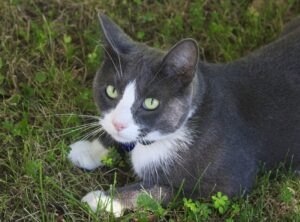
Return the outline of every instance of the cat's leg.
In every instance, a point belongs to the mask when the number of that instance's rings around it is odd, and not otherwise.
[[[68,155],[69,160],[76,166],[84,169],[91,170],[103,165],[100,160],[107,155],[108,151],[102,144],[99,140],[95,140],[91,142],[89,141],[79,141],[71,145],[70,144],[71,149],[70,153]]]
[[[113,195],[108,191],[93,191],[87,194],[82,198],[82,202],[86,202],[94,212],[97,208],[106,210],[107,212],[111,212],[116,216],[114,217],[119,217],[123,215],[125,209],[135,209],[137,205],[136,204],[138,196],[143,192],[149,195],[155,200],[163,204],[163,205],[167,205],[172,198],[173,197],[173,193],[171,189],[167,187],[163,186],[155,185],[146,187],[140,183],[137,183],[119,188],[116,189]]]

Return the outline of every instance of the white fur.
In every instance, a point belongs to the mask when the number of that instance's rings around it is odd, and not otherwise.
[[[130,82],[125,88],[123,96],[117,105],[116,108],[105,114],[104,115],[103,119],[100,120],[100,125],[116,140],[123,143],[135,141],[139,134],[139,127],[134,120],[131,112],[131,108],[135,101],[136,93],[136,87],[135,82]],[[113,122],[116,122],[126,126],[126,128],[119,132],[115,128],[113,125]]]
[[[151,140],[156,140],[155,142],[149,145],[145,145],[138,143],[132,151],[131,154],[131,159],[133,167],[135,172],[139,177],[143,178],[143,169],[146,167],[156,168],[160,165],[164,165],[165,169],[171,161],[178,160],[180,161],[180,157],[176,151],[182,150],[187,148],[188,144],[191,144],[190,134],[184,126],[177,130],[173,133],[165,135],[162,135],[158,132],[152,132],[147,135],[144,139]]]
[[[107,155],[108,151],[98,140],[94,140],[93,142],[85,141],[80,141],[73,143],[75,144],[70,145],[71,149],[70,153],[69,153],[68,157],[73,164],[81,168],[91,170],[96,168],[100,166],[102,166],[101,159],[105,156]]]
[[[195,107],[192,107],[189,112],[188,115],[187,119],[188,119],[193,116],[194,113],[196,109]]]
[[[111,199],[110,197],[105,195],[104,192],[100,191],[93,191],[91,192],[90,192],[83,197],[81,201],[84,202],[86,202],[93,211],[96,212],[98,208],[100,209],[104,209],[108,212],[112,212],[116,218],[122,216],[124,209],[124,208],[119,201]]]

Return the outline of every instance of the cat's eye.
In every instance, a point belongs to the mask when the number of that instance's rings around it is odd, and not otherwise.
[[[108,85],[106,88],[106,93],[109,98],[113,99],[117,98],[118,94],[118,93],[115,87],[111,85]]]
[[[143,103],[143,108],[147,110],[154,110],[158,107],[160,103],[159,100],[158,100],[154,98],[146,98]]]

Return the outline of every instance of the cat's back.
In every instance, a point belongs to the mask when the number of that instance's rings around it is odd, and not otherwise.
[[[220,82],[215,84],[225,88],[231,88],[234,94],[237,91],[247,91],[255,94],[260,92],[262,97],[265,94],[271,95],[273,93],[283,92],[283,97],[287,97],[286,90],[300,93],[300,16],[289,24],[287,26],[279,37],[272,42],[260,48],[240,59],[226,64],[209,65],[204,66],[205,70],[204,73],[208,73],[207,77],[212,82]]]
[[[239,82],[244,86],[246,91],[248,90],[254,95],[269,98],[279,105],[291,106],[295,111],[300,109],[300,30],[300,26],[295,31],[287,33],[276,40],[242,59],[231,65],[233,67],[232,76],[234,80]]]
[[[259,49],[237,62],[237,66],[241,65],[241,68],[245,68],[245,74],[258,78],[261,77],[266,77],[264,78],[269,79],[279,78],[288,79],[292,74],[299,77],[300,73],[300,22],[299,25],[295,30],[291,30],[281,35],[274,41],[263,47]]]
[[[224,109],[219,113],[226,119],[233,113],[237,113],[235,120],[230,120],[231,123],[237,122],[241,122],[253,142],[256,146],[258,152],[262,151],[261,158],[270,166],[278,161],[282,160],[288,149],[294,154],[295,161],[300,164],[300,77],[300,19],[299,25],[281,35],[278,39],[247,56],[239,60],[223,65],[216,65],[212,70],[213,75],[211,75],[210,80],[213,84],[214,90],[226,95],[227,100],[226,103],[222,101],[217,102],[229,107],[228,115],[224,114]],[[218,95],[214,98],[218,101]]]
[[[300,29],[300,17],[296,19],[297,23],[293,22],[291,24],[291,28],[284,31],[282,35],[280,35],[278,39],[255,51],[242,59],[229,63],[223,66],[225,73],[225,78],[227,82],[227,87],[231,88],[236,95],[240,94],[244,97],[246,93],[250,97],[257,97],[257,100],[261,99],[261,103],[274,107],[274,112],[276,105],[279,110],[290,108],[294,111],[300,111]],[[300,119],[300,114],[296,116]]]

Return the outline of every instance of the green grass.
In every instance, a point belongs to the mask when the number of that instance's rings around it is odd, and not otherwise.
[[[5,0],[0,2],[0,96],[1,100],[0,127],[0,221],[81,221],[113,220],[113,217],[107,214],[90,212],[88,208],[79,202],[80,198],[89,191],[97,189],[107,189],[117,176],[116,185],[122,185],[134,180],[133,174],[125,164],[116,168],[108,168],[87,172],[74,167],[67,161],[68,145],[87,134],[87,131],[81,133],[70,129],[85,123],[89,120],[78,115],[58,115],[71,113],[89,115],[98,115],[92,100],[91,85],[94,74],[101,62],[102,52],[99,44],[100,34],[97,11],[101,10],[110,16],[135,39],[147,43],[152,46],[166,49],[182,38],[191,37],[198,40],[202,59],[211,62],[223,62],[236,59],[273,40],[285,24],[300,12],[300,2],[296,0],[260,1],[232,1],[226,0],[219,4],[214,1],[155,1],[127,0],[119,1],[97,0],[71,1]],[[280,171],[271,179],[268,172],[258,177],[254,190],[247,199],[227,200],[218,195],[212,200],[191,201],[187,199],[179,200],[167,209],[163,209],[144,196],[138,201],[143,210],[128,213],[124,218],[128,221],[135,217],[142,221],[152,220],[195,221],[300,221],[300,182],[292,173],[284,174]]]

